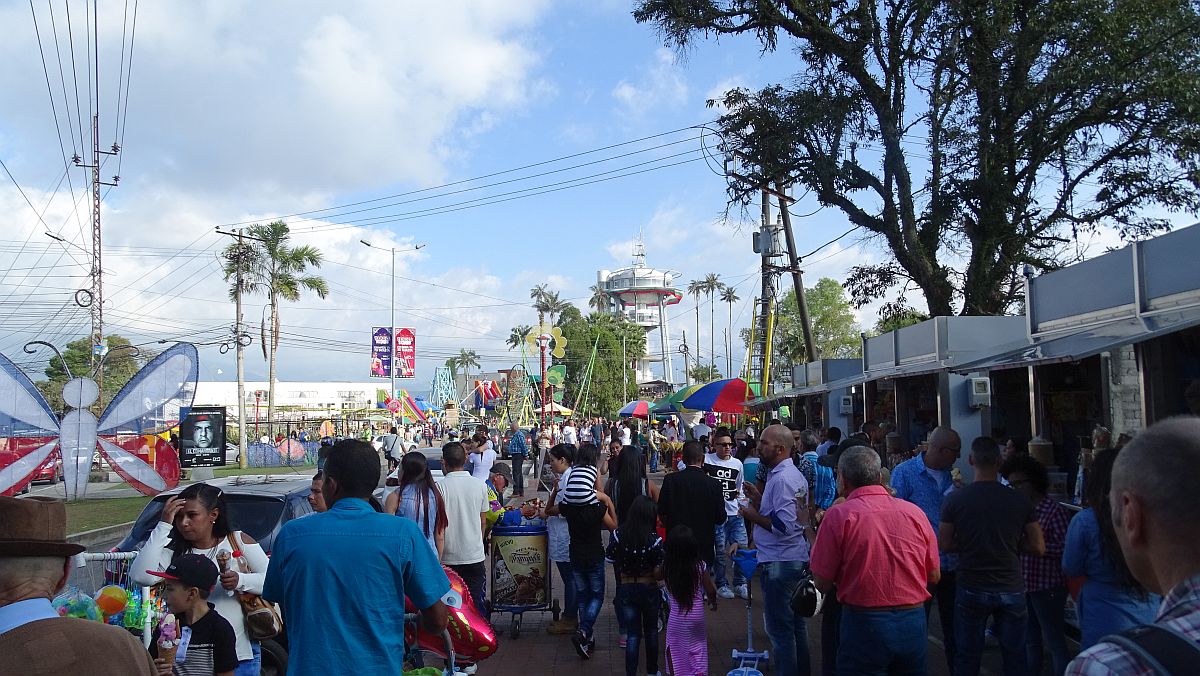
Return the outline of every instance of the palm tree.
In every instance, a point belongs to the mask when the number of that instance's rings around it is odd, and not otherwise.
[[[525,337],[533,328],[528,325],[519,325],[512,328],[510,335],[506,341],[510,350],[516,349],[525,342]]]
[[[715,335],[714,315],[715,305],[713,302],[713,296],[718,293],[724,288],[724,284],[719,281],[720,275],[716,273],[708,273],[702,282],[704,291],[708,297],[710,306],[710,360],[715,368],[716,357],[714,345]]]
[[[289,226],[281,220],[265,224],[255,224],[247,228],[247,235],[253,239],[254,256],[249,271],[249,279],[243,278],[243,291],[250,293],[262,293],[268,296],[270,337],[267,341],[267,324],[263,327],[264,351],[269,353],[268,434],[273,436],[275,390],[280,321],[280,301],[297,302],[303,290],[313,291],[323,300],[329,293],[328,283],[322,277],[306,274],[310,268],[319,268],[323,261],[323,254],[313,246],[291,246]],[[227,261],[225,271],[227,278],[231,270],[236,275],[237,264]]]
[[[728,304],[729,316],[726,337],[727,367],[727,377],[732,378],[731,344],[732,328],[732,314],[733,304],[740,300],[734,287],[729,286],[725,286],[721,292],[720,296],[720,300]]]
[[[444,365],[449,369],[452,375],[452,379],[456,379],[457,374],[458,370],[458,360],[456,356],[451,358],[447,359]]]
[[[463,370],[464,378],[469,384],[472,367],[477,369],[480,365],[477,354],[474,350],[460,349],[460,353],[455,359],[458,365]]]
[[[601,284],[598,283],[590,287],[591,296],[588,302],[589,307],[593,307],[596,311],[603,312],[610,310],[611,305],[611,299]]]
[[[700,364],[701,351],[699,348],[699,330],[700,326],[699,313],[700,297],[704,292],[704,280],[692,280],[688,285],[686,291],[695,297],[696,333],[695,341],[696,349],[696,363]]]
[[[553,325],[557,317],[570,306],[570,302],[565,300],[561,299],[558,292],[550,292],[545,295],[546,313],[550,319],[550,323]]]

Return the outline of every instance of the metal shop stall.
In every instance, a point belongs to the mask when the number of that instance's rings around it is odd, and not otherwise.
[[[980,379],[955,372],[957,366],[990,354],[1021,339],[1025,328],[1024,317],[996,317],[955,316],[933,318],[924,322],[863,340],[863,407],[866,419],[884,424],[888,429],[888,455],[910,456],[915,454],[933,428],[943,425],[953,428],[961,435],[965,449],[974,437],[991,434],[991,419],[985,403],[979,396]],[[965,452],[957,463],[965,477],[973,476]]]
[[[955,368],[961,373],[990,377],[994,426],[1001,436],[1038,436],[1053,443],[1053,462],[1074,481],[1080,450],[1090,448],[1090,433],[1097,423],[1111,429],[1115,440],[1122,433],[1132,434],[1149,423],[1171,415],[1200,412],[1200,277],[1195,268],[1200,246],[1200,227],[1190,226],[1026,281],[1027,321],[1024,339],[1010,349]]]
[[[861,389],[862,375],[862,365],[860,359],[823,359],[794,367],[792,376],[795,386],[766,397],[761,397],[747,402],[747,406],[753,410],[765,413],[765,417],[769,418],[786,408],[788,414],[786,422],[794,422],[808,428],[819,430],[831,426],[837,426],[845,432],[857,428],[862,422],[861,396],[856,397],[856,388]]]

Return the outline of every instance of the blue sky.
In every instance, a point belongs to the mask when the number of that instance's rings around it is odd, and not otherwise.
[[[107,329],[138,341],[217,341],[233,320],[213,253],[224,243],[212,227],[325,209],[293,222],[297,240],[321,247],[329,261],[320,271],[332,284],[330,299],[307,298],[284,310],[280,379],[361,380],[367,376],[370,327],[387,324],[389,256],[360,245],[360,238],[384,247],[423,248],[398,254],[397,323],[418,330],[418,376],[410,388],[425,391],[434,367],[464,346],[480,353],[485,367],[505,367],[514,359],[503,343],[513,325],[534,322],[527,290],[541,281],[583,306],[598,269],[627,265],[633,240],[644,236],[651,265],[681,271],[685,283],[712,271],[740,285],[735,324],[747,324],[758,264],[745,223],[724,221],[725,182],[700,150],[699,131],[681,131],[599,152],[590,151],[708,122],[716,116],[704,101],[734,85],[754,87],[788,78],[795,65],[790,52],[763,55],[751,40],[702,41],[682,56],[664,47],[653,27],[634,23],[629,2],[481,2],[466,0],[435,3],[410,10],[386,1],[338,7],[324,3],[143,3],[138,20],[119,188],[109,194],[104,207]],[[60,138],[69,156],[80,135],[56,130],[29,6],[20,2],[0,1],[0,89],[0,154],[35,209],[0,175],[0,205],[7,216],[0,247],[0,351],[16,356],[23,341],[45,337],[60,344],[86,333],[86,313],[70,302],[74,289],[86,284],[86,212],[77,220],[65,184]],[[100,3],[101,127],[113,126],[124,9],[120,3]],[[841,280],[851,264],[879,260],[878,245],[850,236],[805,262],[809,284],[824,275]],[[829,208],[795,224],[798,248],[805,253],[847,230],[842,214]],[[50,36],[67,40],[61,12],[55,25],[40,6],[38,20],[59,115],[66,117]],[[202,344],[202,379],[231,379],[232,358]],[[672,340],[693,325],[693,302],[687,297],[673,312]],[[643,173],[538,195],[559,182],[648,170]],[[266,366],[254,346],[246,365],[249,379],[265,379]],[[263,300],[250,299],[246,321],[257,324]],[[394,215],[361,228],[338,225],[383,214]],[[508,170],[580,153],[579,157],[515,172]],[[74,243],[66,247],[44,236],[47,229]],[[807,199],[794,209],[806,214],[817,206]],[[864,325],[874,324],[873,307],[861,313]],[[71,171],[77,198],[84,175]],[[345,213],[405,201],[391,208]]]

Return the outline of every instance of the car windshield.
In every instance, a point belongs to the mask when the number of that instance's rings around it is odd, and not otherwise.
[[[226,499],[230,528],[247,533],[255,540],[264,540],[271,534],[280,520],[285,505],[281,499],[272,497],[241,495],[226,493]],[[150,532],[160,519],[166,496],[160,496],[149,503],[137,520],[131,532],[132,544],[138,547],[148,539]]]

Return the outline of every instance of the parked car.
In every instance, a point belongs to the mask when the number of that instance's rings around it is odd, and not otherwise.
[[[230,443],[226,443],[225,450],[225,460],[226,466],[235,466],[240,464],[240,450],[238,444]]]
[[[212,480],[207,483],[220,488],[224,492],[230,527],[245,532],[261,544],[265,552],[270,555],[274,540],[282,526],[289,521],[309,514],[313,511],[307,500],[311,489],[311,474],[277,474],[236,476]],[[164,502],[179,493],[183,486],[152,497],[125,538],[112,551],[137,551],[144,545],[153,529],[160,520]],[[288,658],[286,628],[285,632],[276,638],[262,642],[262,675],[286,675]]]
[[[53,485],[58,483],[63,477],[63,470],[61,456],[56,454],[52,460],[49,460],[32,476],[31,483],[42,482],[47,482]]]

